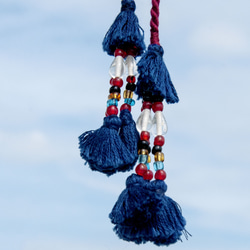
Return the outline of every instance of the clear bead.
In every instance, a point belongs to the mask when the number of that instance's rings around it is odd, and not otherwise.
[[[163,170],[164,169],[164,165],[163,162],[159,161],[154,162],[153,164],[155,171],[159,170]]]
[[[138,162],[140,163],[147,164],[147,162],[148,156],[146,155],[139,155],[138,158]]]
[[[116,56],[111,65],[109,71],[110,76],[113,78],[119,77],[120,78],[124,75],[125,67],[125,65],[124,60],[122,56]]]
[[[127,74],[130,76],[136,76],[138,74],[136,62],[134,57],[130,55],[128,55],[126,59],[125,63],[127,67]]]
[[[152,132],[154,136],[160,135],[164,135],[166,134],[168,130],[167,123],[164,116],[161,111],[157,111],[154,116],[152,123],[152,125],[151,132]]]
[[[151,111],[147,109],[144,109],[141,113],[141,114],[137,120],[136,125],[136,127],[139,133],[141,133],[141,131],[148,131],[150,130],[152,126],[152,122]]]

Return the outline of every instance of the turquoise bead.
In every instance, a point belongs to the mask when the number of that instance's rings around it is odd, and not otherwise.
[[[118,106],[118,100],[116,99],[109,99],[107,102],[107,107],[112,106],[113,105]]]
[[[135,105],[135,101],[131,98],[126,98],[124,101],[125,103],[130,105],[133,106]]]
[[[159,170],[163,170],[164,169],[164,165],[163,162],[159,161],[154,162],[153,164],[155,171]]]
[[[150,170],[150,166],[149,163],[144,164],[146,165],[148,170]]]
[[[147,164],[148,156],[146,155],[139,155],[138,160],[139,163]]]

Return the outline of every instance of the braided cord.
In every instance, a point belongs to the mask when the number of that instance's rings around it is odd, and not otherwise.
[[[159,24],[159,8],[160,0],[152,0],[151,17],[150,25],[151,29],[150,30],[151,34],[150,41],[151,44],[155,44],[160,45],[159,40],[159,28],[158,30]]]

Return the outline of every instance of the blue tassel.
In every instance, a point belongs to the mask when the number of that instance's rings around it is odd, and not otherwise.
[[[131,241],[137,244],[145,243],[150,241],[159,246],[163,245],[167,246],[174,243],[178,240],[181,240],[180,236],[184,233],[187,239],[188,233],[185,229],[185,220],[182,216],[181,211],[178,204],[164,194],[168,188],[165,182],[157,180],[152,182],[146,181],[140,176],[134,174],[127,178],[126,184],[127,188],[122,192],[109,216],[111,220],[111,222],[115,224],[114,230],[118,236],[120,238],[127,241]]]
[[[122,168],[133,162],[133,158],[130,153],[124,145],[119,136],[118,131],[122,125],[120,118],[114,115],[112,115],[104,118],[104,123],[102,127],[94,131],[88,131],[82,134],[79,138],[79,142],[80,154],[82,158],[86,160],[92,170],[98,171],[106,174],[109,176],[113,174],[119,170],[119,168]]]
[[[128,49],[132,49],[136,47],[137,55],[141,55],[145,49],[144,38],[144,34],[143,29],[139,26],[139,22],[137,17],[134,12],[136,7],[134,0],[122,0],[122,4],[121,11],[110,28],[106,34],[102,44],[103,44],[103,50],[107,52],[110,55],[114,55],[114,51],[118,48],[126,50]]]
[[[121,139],[123,143],[130,153],[133,160],[129,165],[123,167],[125,171],[133,169],[134,166],[138,158],[138,149],[137,145],[139,140],[139,134],[136,128],[136,126],[130,111],[126,109],[125,109],[120,112],[120,118],[122,122],[122,125],[119,134]],[[119,170],[122,171],[122,169]]]
[[[163,59],[164,49],[159,45],[155,44],[151,44],[141,58],[138,64],[138,69],[139,75],[137,83],[136,93],[138,96],[138,98],[142,98],[145,96],[149,96],[153,100],[160,97],[166,100],[167,103],[175,103],[179,101],[176,90],[173,85],[168,71]]]

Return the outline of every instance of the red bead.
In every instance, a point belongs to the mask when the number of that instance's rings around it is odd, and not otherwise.
[[[120,49],[116,49],[114,53],[115,58],[117,56],[122,56],[124,59],[127,55],[125,51]]]
[[[141,164],[138,164],[135,170],[137,174],[138,175],[143,176],[144,174],[147,170],[147,166],[145,164],[139,163]]]
[[[143,140],[150,142],[149,141],[150,137],[150,133],[147,131],[142,131],[140,135],[140,139]]]
[[[152,106],[153,112],[159,111],[163,111],[163,103],[161,102],[155,102],[155,104],[154,102]]]
[[[144,101],[142,105],[142,107],[141,111],[145,109],[151,109],[152,105],[152,103],[150,102]]]
[[[125,109],[129,110],[131,113],[131,105],[125,103],[121,105],[123,106],[120,107],[120,111],[124,110]]]
[[[163,136],[161,135],[159,135],[155,137],[154,141],[154,145],[157,146],[163,146],[165,142],[165,140]]]
[[[118,113],[118,108],[114,105],[110,105],[112,106],[107,107],[106,114],[106,116],[115,115],[119,114]]]
[[[151,180],[153,177],[153,172],[151,170],[147,170],[143,175],[144,180]]]
[[[165,171],[163,170],[157,170],[155,174],[155,179],[158,180],[165,180],[167,175]]]
[[[138,50],[135,46],[132,48],[127,49],[127,54],[129,55],[133,55],[131,56],[136,57],[138,53]]]
[[[136,79],[135,76],[128,76],[126,79],[128,83],[135,83]]]
[[[122,78],[117,77],[115,78],[111,78],[110,80],[110,84],[113,86],[118,86],[120,89],[123,85],[123,81]]]

